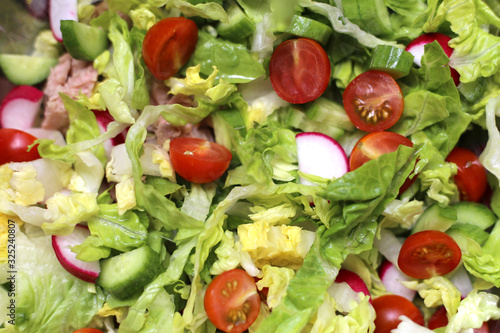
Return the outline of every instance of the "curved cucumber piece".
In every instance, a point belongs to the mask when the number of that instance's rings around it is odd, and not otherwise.
[[[57,58],[45,57],[39,57],[26,55],[6,54],[0,54],[0,66],[5,75],[8,80],[17,85],[34,85],[39,83],[46,79],[50,73],[51,68],[57,64],[58,60]]]
[[[467,250],[467,240],[472,239],[480,245],[484,243],[489,236],[489,234],[476,225],[468,223],[456,223],[445,232],[454,239],[462,250]]]
[[[102,287],[116,297],[120,299],[125,299],[134,295],[142,290],[146,284],[150,282],[155,276],[159,268],[160,262],[159,254],[147,246],[143,246],[129,252],[125,252],[116,256],[101,261],[101,272],[96,282]]]
[[[104,51],[108,48],[108,40],[106,32],[101,28],[89,26],[88,25],[71,20],[62,20],[60,28],[62,33],[63,43],[67,50],[73,58],[81,60],[92,61]]]
[[[229,6],[227,7],[228,21],[227,23],[221,21],[217,26],[217,33],[224,38],[237,43],[242,41],[253,33],[256,28],[254,24],[243,11],[238,4],[234,2],[230,2]]]
[[[389,73],[395,79],[408,75],[413,65],[414,56],[409,52],[397,47],[388,45],[380,45],[375,48],[373,53],[369,67],[369,69],[380,70]]]
[[[437,230],[445,232],[457,221],[457,214],[456,210],[452,207],[448,206],[446,207],[442,207],[437,204],[433,204],[426,209],[421,215],[418,219],[413,228],[412,233],[414,233],[425,230]]]
[[[457,223],[467,223],[475,225],[484,230],[488,228],[494,224],[497,220],[495,214],[488,208],[484,205],[479,203],[473,202],[461,201],[451,206],[456,209],[457,217]]]
[[[306,17],[294,15],[291,23],[289,26],[284,32],[292,34],[299,37],[303,37],[312,39],[322,44],[326,44],[328,41],[333,31],[329,26],[320,22]]]

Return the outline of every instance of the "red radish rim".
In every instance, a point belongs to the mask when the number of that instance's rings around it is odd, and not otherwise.
[[[99,265],[99,261],[91,262],[86,262],[76,259],[76,254],[72,252],[70,248],[63,246],[67,239],[63,238],[71,235],[65,236],[52,236],[52,245],[57,258],[63,268],[65,268],[69,273],[82,280],[91,283],[95,283],[95,281],[99,275],[100,271]],[[90,234],[88,227],[81,225],[76,225],[74,232],[80,232],[85,229]],[[83,228],[79,231],[77,228]],[[71,245],[77,245],[76,243]]]
[[[27,85],[21,85],[13,88],[5,97],[0,106],[0,125],[4,128],[15,128],[21,130],[26,130],[32,127],[37,116],[40,110],[40,106],[44,97],[44,93],[37,88]],[[23,110],[17,110],[16,106],[21,107]],[[12,105],[17,103],[23,103],[23,105]],[[23,117],[20,117],[20,111],[24,115]],[[29,113],[27,117],[25,113]],[[14,114],[8,114],[14,112]]]

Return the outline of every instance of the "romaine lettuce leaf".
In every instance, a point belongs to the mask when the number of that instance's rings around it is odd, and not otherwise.
[[[91,284],[78,279],[66,271],[60,264],[53,251],[50,236],[40,235],[32,235],[30,238],[18,229],[16,234],[17,256],[16,267],[17,271],[16,290],[16,318],[15,327],[6,323],[6,328],[0,330],[8,332],[55,332],[59,331],[70,332],[80,328],[86,327],[102,306],[104,302],[102,295],[92,291]]]
[[[200,72],[208,77],[211,74],[214,66],[219,70],[217,78],[230,83],[245,83],[256,79],[266,74],[265,70],[262,64],[252,57],[245,46],[213,37],[208,32],[199,31],[197,47],[188,64],[190,66],[201,65]]]

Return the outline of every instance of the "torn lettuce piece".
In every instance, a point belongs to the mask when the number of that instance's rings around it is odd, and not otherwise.
[[[16,289],[30,292],[16,292],[16,319],[15,326],[5,323],[4,331],[11,332],[25,332],[45,330],[52,332],[61,331],[70,332],[88,325],[104,303],[104,297],[96,292],[92,285],[77,278],[66,271],[60,264],[53,251],[50,236],[40,235],[34,235],[28,236],[18,230],[16,234],[17,256],[17,272]]]

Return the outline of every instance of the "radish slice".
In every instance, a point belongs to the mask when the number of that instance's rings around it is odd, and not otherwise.
[[[348,284],[351,288],[353,290],[356,292],[361,292],[365,294],[366,295],[371,297],[371,295],[364,281],[355,273],[349,270],[345,269],[340,269],[339,273],[335,279],[335,283],[340,283],[344,282]]]
[[[418,37],[408,44],[405,50],[411,53],[414,57],[414,64],[421,68],[421,59],[424,54],[424,49],[425,45],[433,42],[437,41],[443,49],[446,55],[450,57],[453,52],[453,48],[451,48],[448,44],[451,39],[450,37],[441,33],[428,33]],[[450,67],[451,75],[456,86],[461,82],[459,80],[460,76],[456,70]]]
[[[101,134],[106,132],[109,124],[115,120],[108,111],[99,111],[93,110],[94,114],[95,114],[96,118]],[[125,143],[126,135],[127,131],[123,131],[123,132],[103,143],[107,156],[111,156],[111,152],[112,148],[118,145]]]
[[[379,274],[382,282],[388,291],[400,296],[404,297],[411,301],[412,301],[417,291],[407,288],[400,281],[411,281],[412,279],[404,274],[393,264],[389,261],[385,260],[382,264],[380,268]]]
[[[60,20],[69,20],[78,21],[78,15],[77,0],[50,0],[49,5],[49,16],[51,29],[54,36],[59,42],[62,42],[62,34],[60,28]]]
[[[14,87],[7,95],[0,106],[0,124],[2,128],[12,128],[22,130],[24,131],[33,127],[35,121],[40,111],[40,106],[42,102],[44,94],[43,92],[31,86],[25,85]]]
[[[297,150],[299,170],[304,173],[322,177],[329,179],[340,177],[349,171],[349,165],[347,156],[339,143],[330,137],[321,133],[315,132],[304,132],[296,135]],[[301,178],[301,184],[313,185],[313,183],[305,179]]]
[[[87,282],[94,283],[100,273],[100,265],[99,261],[87,262],[82,261],[76,258],[76,253],[72,252],[71,248],[82,243],[90,234],[88,227],[81,225],[76,225],[74,230],[70,235],[62,236],[52,236],[52,245],[55,252],[56,256],[61,264],[69,273],[82,280]]]

